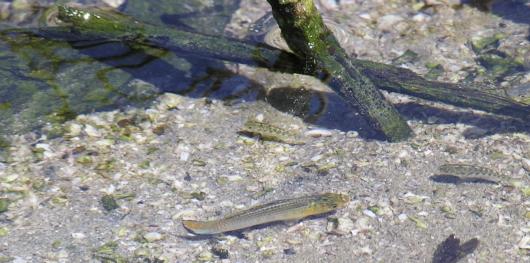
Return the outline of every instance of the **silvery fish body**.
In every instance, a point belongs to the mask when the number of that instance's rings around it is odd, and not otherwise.
[[[254,226],[279,221],[298,220],[313,215],[327,213],[346,206],[350,199],[348,195],[332,193],[323,193],[325,194],[314,195],[276,201],[262,205],[256,206],[249,209],[231,215],[222,219],[207,221],[183,220],[182,222],[185,228],[193,233],[206,235],[215,234],[243,229]]]

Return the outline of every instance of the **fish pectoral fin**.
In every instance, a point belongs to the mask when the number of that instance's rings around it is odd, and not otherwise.
[[[182,220],[182,223],[185,228],[189,231],[194,233],[195,234],[211,234],[212,222],[206,221],[186,220]]]

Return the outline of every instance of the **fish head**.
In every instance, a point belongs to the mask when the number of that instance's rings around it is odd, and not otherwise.
[[[314,201],[311,205],[313,209],[321,211],[331,211],[336,210],[336,209],[345,207],[349,202],[350,201],[350,197],[349,196],[345,194],[331,193],[327,193],[322,195],[321,195],[318,199]]]

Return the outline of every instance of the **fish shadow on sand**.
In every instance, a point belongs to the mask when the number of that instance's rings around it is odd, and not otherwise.
[[[436,107],[414,103],[397,104],[396,106],[399,112],[405,117],[410,120],[414,120],[432,124],[443,124],[460,123],[474,126],[467,129],[463,132],[463,136],[467,139],[476,139],[499,133],[512,133],[517,132],[526,133],[530,133],[530,126],[529,124],[517,119],[490,114],[477,114],[472,112],[456,111],[443,109]]]
[[[484,184],[497,185],[498,183],[496,181],[484,178],[478,177],[461,177],[453,175],[445,174],[439,174],[431,176],[429,178],[432,182],[440,183],[457,185],[468,184]]]
[[[436,250],[433,256],[432,263],[455,263],[459,261],[475,251],[481,242],[476,238],[472,238],[464,243],[460,244],[460,239],[456,238],[454,234],[451,234],[448,238],[438,245]]]

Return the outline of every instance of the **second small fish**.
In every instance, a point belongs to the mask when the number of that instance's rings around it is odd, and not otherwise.
[[[441,173],[446,174],[458,176],[486,176],[495,178],[496,177],[500,177],[499,173],[491,169],[485,167],[468,164],[454,163],[442,164],[438,169]]]
[[[186,229],[196,234],[207,235],[215,234],[243,229],[258,225],[279,221],[298,220],[309,216],[327,213],[346,206],[350,199],[348,195],[332,193],[323,193],[325,194],[306,196],[292,199],[280,200],[251,208],[234,214],[222,219],[209,221],[205,221],[183,220],[182,223]]]

